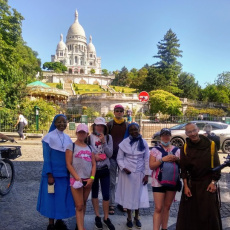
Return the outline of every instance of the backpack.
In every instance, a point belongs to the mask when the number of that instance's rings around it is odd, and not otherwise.
[[[157,168],[155,177],[162,186],[173,187],[177,186],[178,183],[180,179],[179,180],[180,176],[179,167],[177,163],[175,162],[164,162],[159,166],[161,167]],[[162,158],[168,155],[168,151],[167,153],[162,146],[158,146],[154,148],[158,149],[162,154]],[[176,151],[180,148],[175,147],[174,148],[171,152],[171,154],[175,155]]]
[[[213,141],[211,141],[211,168],[214,168],[214,161],[215,147],[215,142]],[[187,144],[185,141],[184,147],[184,151],[185,157],[187,154],[187,150],[186,152],[187,148]]]

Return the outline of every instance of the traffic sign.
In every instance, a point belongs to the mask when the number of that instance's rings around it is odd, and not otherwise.
[[[142,91],[141,93],[140,91],[139,97],[138,95],[139,101],[143,102],[147,102],[149,99],[149,95],[146,91]]]

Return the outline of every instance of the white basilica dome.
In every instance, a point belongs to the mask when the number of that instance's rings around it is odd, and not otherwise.
[[[86,37],[85,32],[83,28],[78,21],[78,13],[76,9],[75,16],[75,21],[70,27],[68,31],[67,38],[67,39],[72,38],[74,38],[71,36],[77,35],[81,36]]]
[[[92,42],[92,36],[90,36],[90,41],[87,48],[88,50],[88,52],[96,52],[96,51],[95,47]]]
[[[57,50],[65,50],[67,48],[66,45],[63,40],[63,36],[61,33],[60,40],[60,41],[57,46]]]

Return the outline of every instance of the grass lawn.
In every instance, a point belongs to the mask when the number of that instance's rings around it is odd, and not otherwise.
[[[110,86],[110,87],[115,89],[117,92],[132,93],[136,93],[136,89],[127,87],[117,86]]]
[[[50,86],[51,87],[56,88],[56,85],[59,83],[44,83]]]
[[[78,89],[74,91],[76,92],[76,94],[93,93],[108,93],[102,89],[99,85],[95,85],[83,84],[75,84],[75,90],[76,88]]]

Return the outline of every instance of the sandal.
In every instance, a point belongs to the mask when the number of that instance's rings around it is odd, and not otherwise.
[[[115,207],[113,206],[109,206],[109,215],[114,215],[115,211]]]
[[[127,212],[127,209],[125,208],[123,208],[123,206],[119,204],[118,203],[117,207],[120,211],[125,212]]]

